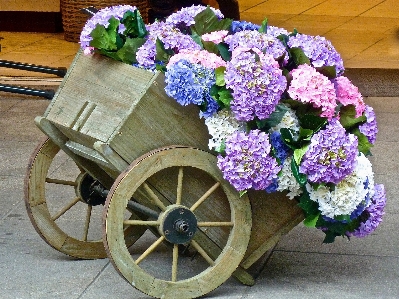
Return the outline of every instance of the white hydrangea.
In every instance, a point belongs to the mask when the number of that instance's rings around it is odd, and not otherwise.
[[[210,149],[214,149],[218,151],[225,140],[229,136],[236,131],[245,131],[245,123],[237,121],[234,117],[231,111],[226,110],[222,110],[205,119],[205,124],[207,125],[209,133],[212,137],[209,141],[208,145]]]
[[[300,127],[299,122],[294,110],[290,109],[283,115],[282,119],[278,125],[270,129],[270,133],[277,131],[279,132],[281,128],[284,128],[291,129],[293,132],[294,137],[297,136]]]
[[[357,164],[353,173],[336,185],[334,190],[330,191],[326,186],[320,186],[316,191],[307,183],[306,188],[310,195],[310,199],[319,203],[319,209],[322,215],[332,218],[339,215],[349,215],[357,208],[359,204],[363,202],[368,194],[371,199],[374,195],[374,175],[372,170],[372,166],[369,160],[361,153],[357,158]],[[364,183],[368,181],[367,188]]]
[[[292,199],[297,196],[299,196],[302,192],[302,190],[299,184],[295,178],[291,169],[291,162],[292,158],[291,157],[287,157],[284,162],[283,165],[282,169],[279,175],[278,176],[278,186],[277,191],[288,191],[287,196],[291,199]]]

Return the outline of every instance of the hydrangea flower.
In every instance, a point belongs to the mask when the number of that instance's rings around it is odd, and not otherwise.
[[[208,93],[205,93],[205,98],[201,106],[201,110],[199,114],[199,117],[202,118],[208,118],[215,114],[219,109],[220,107],[213,97]]]
[[[145,67],[151,67],[155,65],[156,49],[156,40],[159,39],[163,42],[165,49],[171,49],[175,54],[184,49],[195,50],[200,50],[200,46],[188,35],[184,34],[180,31],[174,27],[163,22],[156,21],[152,24],[146,26],[148,33],[147,41],[137,50],[136,54],[136,58],[139,64]]]
[[[275,37],[277,37],[282,34],[287,35],[291,34],[290,33],[290,32],[283,28],[272,26],[268,26],[267,29],[267,34],[271,35]]]
[[[347,134],[345,129],[342,126],[337,119],[333,119],[327,126],[326,128],[313,135],[308,149],[303,157],[302,162],[299,168],[300,172],[306,174],[310,182],[317,183],[338,183],[353,171],[356,165],[356,158],[358,151],[358,140],[356,136],[352,134]]]
[[[169,67],[178,61],[182,59],[189,61],[196,64],[200,64],[205,67],[211,69],[215,69],[221,66],[226,66],[226,62],[219,56],[213,53],[211,53],[205,50],[192,50],[182,49],[179,53],[172,56],[168,62],[167,67]]]
[[[240,31],[249,30],[256,31],[262,26],[245,21],[239,21],[233,20],[231,27],[231,30],[233,34]]]
[[[107,7],[100,10],[86,22],[82,30],[80,37],[80,44],[82,49],[84,49],[90,45],[90,41],[92,40],[91,33],[95,28],[99,24],[108,27],[109,23],[109,20],[112,16],[119,20],[122,19],[126,11],[133,11],[137,9],[136,6],[124,5],[117,5],[115,6]],[[119,32],[123,32],[125,28],[121,23],[119,30]]]
[[[245,131],[245,123],[237,121],[232,114],[230,110],[224,109],[220,111],[205,119],[205,123],[208,129],[209,134],[213,137],[209,141],[208,145],[210,149],[214,149],[219,152],[221,148],[226,139],[236,131],[241,131],[241,132]]]
[[[280,132],[275,131],[270,134],[270,142],[272,146],[274,155],[278,160],[282,165],[288,156],[290,152],[290,148],[283,142]]]
[[[216,44],[223,42],[224,38],[228,35],[228,31],[226,30],[221,30],[219,31],[212,31],[214,32],[204,34],[201,36],[202,40],[212,42]]]
[[[339,76],[334,80],[335,90],[336,88],[337,101],[344,105],[344,106],[351,105],[355,106],[356,113],[356,117],[360,117],[363,113],[365,109],[365,104],[362,96],[358,90],[358,88],[352,84],[352,83],[347,77],[343,76]]]
[[[302,194],[303,191],[301,187],[294,176],[293,171],[292,173],[291,167],[292,157],[290,156],[285,159],[285,160],[281,170],[278,176],[278,186],[277,191],[288,191],[287,196],[291,199],[292,199]]]
[[[360,224],[358,228],[352,232],[348,232],[347,235],[351,236],[360,237],[364,237],[372,233],[378,226],[382,221],[382,217],[384,214],[384,210],[386,203],[386,195],[384,186],[381,184],[377,184],[379,185],[375,185],[374,190],[375,190],[374,197],[372,198],[370,206],[366,208],[361,216],[364,220]]]
[[[276,59],[285,56],[285,62],[289,61],[288,60],[288,54],[285,47],[281,41],[272,35],[250,30],[245,30],[236,33],[232,35],[226,36],[224,40],[229,46],[229,50],[232,51],[237,48],[256,48],[262,51],[265,51],[265,53],[271,55]]]
[[[198,64],[194,64],[186,60],[181,60],[169,67],[165,75],[165,82],[166,84],[165,91],[167,95],[173,98],[179,103],[184,106],[191,104],[201,105],[205,99],[211,87],[215,82],[215,76],[213,71]]]
[[[278,164],[275,158],[270,155],[271,146],[267,134],[258,130],[253,130],[246,134],[243,132],[236,132],[226,139],[226,157],[219,155],[217,163],[223,174],[224,178],[228,181],[239,191],[243,191],[252,188],[256,190],[264,190],[273,182],[281,168]]]
[[[312,67],[306,64],[297,66],[299,67],[291,71],[291,74],[293,78],[288,89],[289,96],[293,99],[305,103],[311,103],[314,108],[321,108],[322,112],[320,116],[325,117],[331,120],[335,113],[336,101],[336,96],[334,84],[325,76],[317,71]]]
[[[374,144],[376,140],[376,136],[378,132],[377,123],[375,113],[373,108],[367,105],[365,107],[365,115],[367,119],[366,123],[363,124],[359,126],[359,128],[360,132],[366,136],[371,144]]]
[[[343,61],[340,55],[333,46],[330,41],[323,37],[319,36],[314,36],[302,34],[296,34],[295,36],[291,36],[287,44],[290,48],[294,47],[298,47],[302,49],[307,57],[310,59],[312,66],[316,67],[329,66],[335,66],[337,74],[342,74],[344,71]]]
[[[310,184],[306,184],[306,188],[309,194],[311,200],[318,202],[320,211],[322,215],[331,218],[342,215],[349,215],[358,208],[359,205],[370,197],[373,197],[375,192],[374,187],[374,175],[370,161],[361,153],[356,159],[356,166],[353,172],[341,181],[336,184],[334,190],[330,190],[329,187],[322,185],[315,189]]]
[[[238,48],[233,51],[231,61],[227,63],[225,74],[226,87],[232,89],[233,99],[230,104],[233,112],[236,118],[241,121],[248,121],[253,120],[256,116],[260,119],[265,119],[273,112],[283,93],[286,87],[286,79],[277,63],[272,56],[263,54],[259,49]]]
[[[197,15],[201,12],[207,8],[207,6],[199,5],[193,5],[189,7],[185,7],[167,17],[165,21],[167,25],[168,24],[175,26],[182,24],[183,24],[188,27],[194,24],[195,24],[194,18]],[[215,15],[221,20],[224,16],[219,9],[216,9],[212,7],[209,8],[215,13]]]

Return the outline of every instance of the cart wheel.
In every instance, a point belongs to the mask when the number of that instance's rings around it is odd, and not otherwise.
[[[105,197],[91,194],[91,186],[96,184],[96,180],[78,166],[50,139],[39,144],[31,157],[25,180],[25,202],[29,217],[38,234],[51,246],[61,252],[77,258],[87,259],[106,258],[106,253],[102,242],[101,225],[101,218]],[[128,240],[130,245],[135,237],[133,231],[128,230],[129,236]],[[140,232],[135,231],[137,240],[145,231]]]
[[[216,164],[216,157],[209,153],[197,149],[181,147],[173,147],[152,152],[134,161],[127,170],[120,175],[113,185],[105,203],[104,218],[105,234],[103,238],[108,256],[119,273],[132,285],[144,293],[157,298],[195,298],[212,291],[228,279],[240,263],[246,251],[250,236],[252,219],[249,198],[245,195],[240,197],[237,191],[223,179],[222,175]],[[130,248],[125,245],[123,230],[126,226],[146,226],[157,232],[155,235],[146,235]],[[142,220],[124,220],[126,205],[147,214],[149,218]],[[182,251],[191,252],[183,255]]]

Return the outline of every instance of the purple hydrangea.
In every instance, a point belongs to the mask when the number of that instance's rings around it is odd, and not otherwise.
[[[148,40],[140,47],[136,53],[136,58],[140,65],[146,67],[150,67],[155,65],[156,50],[156,43],[157,37],[163,42],[165,49],[171,49],[176,55],[181,49],[195,50],[199,50],[202,48],[188,35],[186,35],[171,25],[164,22],[157,21],[146,26],[148,33]]]
[[[273,183],[273,179],[277,178],[277,175],[281,168],[278,164],[275,158],[270,155],[271,146],[269,142],[268,134],[257,130],[251,130],[248,134],[237,131],[227,138],[226,143],[225,157],[219,155],[217,163],[223,174],[224,178],[228,181],[239,191],[243,191],[248,189],[263,190]]]
[[[371,203],[364,211],[360,217],[364,219],[360,224],[358,228],[352,232],[347,233],[349,236],[364,237],[372,233],[378,226],[382,221],[382,217],[384,214],[384,210],[386,203],[386,198],[385,189],[382,184],[377,184],[374,188],[375,192],[374,196],[371,201]]]
[[[231,102],[231,109],[238,121],[250,121],[257,117],[260,119],[266,119],[274,110],[286,88],[287,83],[286,79],[274,58],[269,55],[264,55],[259,49],[252,49],[238,48],[233,51],[231,61],[227,63],[225,74],[226,87],[232,89],[233,100]]]
[[[119,20],[122,19],[126,11],[133,11],[137,9],[135,6],[125,5],[118,5],[104,8],[100,10],[92,17],[87,21],[81,33],[80,38],[80,42],[81,48],[86,49],[84,48],[89,47],[90,41],[92,40],[91,33],[95,28],[97,24],[104,25],[102,26],[108,27],[109,23],[109,20],[112,16]],[[119,29],[119,33],[124,30],[124,26],[121,24]]]
[[[194,64],[186,60],[181,60],[169,67],[165,75],[165,91],[167,95],[175,99],[179,103],[184,106],[191,104],[201,105],[206,98],[212,85],[215,84],[215,78],[214,71],[206,68],[198,64]]]
[[[371,144],[374,144],[376,140],[376,136],[378,132],[377,123],[375,113],[372,107],[366,105],[365,110],[365,115],[367,119],[366,123],[363,124],[359,126],[359,128],[360,132],[366,136]]]
[[[199,5],[191,5],[193,6],[183,8],[167,17],[165,21],[168,24],[175,26],[182,24],[186,26],[190,26],[194,24],[195,24],[194,17],[198,14],[207,8],[207,6]],[[224,17],[220,10],[210,7],[210,8],[220,20]]]
[[[261,33],[257,31],[249,30],[244,30],[228,36],[225,38],[224,42],[229,45],[229,50],[232,51],[239,47],[256,48],[274,57],[274,60],[284,56],[286,59],[286,63],[288,60],[288,54],[285,47],[281,41],[274,36],[270,34]]]
[[[330,41],[320,36],[314,36],[302,34],[298,34],[290,38],[287,44],[290,48],[294,47],[298,47],[302,49],[309,59],[314,67],[331,66],[335,66],[337,74],[342,74],[344,71],[343,61],[340,55],[332,45]]]
[[[332,183],[337,184],[348,175],[352,173],[356,165],[356,159],[358,151],[358,140],[356,136],[352,134],[347,134],[345,130],[337,119],[332,119],[325,129],[320,131],[312,136],[310,145],[307,151],[303,157],[303,161],[299,168],[300,172],[306,174],[310,182],[317,183]]]

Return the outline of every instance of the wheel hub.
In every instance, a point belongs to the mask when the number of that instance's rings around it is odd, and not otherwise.
[[[169,206],[167,210],[161,214],[159,218],[161,223],[159,228],[160,232],[165,238],[168,242],[175,244],[183,244],[189,242],[194,236],[197,229],[197,220],[193,212],[187,208],[183,206],[177,205]]]
[[[78,197],[80,197],[83,202],[93,206],[100,205],[104,205],[106,198],[106,193],[97,191],[100,190],[104,190],[104,188],[100,183],[87,173],[84,173],[79,175],[76,181],[78,185],[75,187],[75,191]]]

